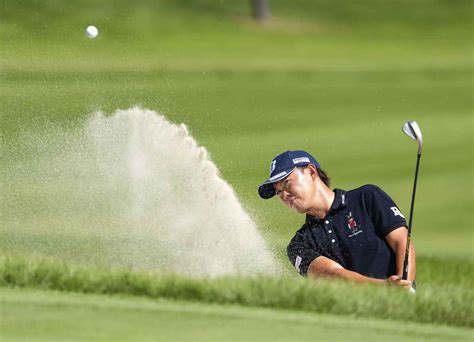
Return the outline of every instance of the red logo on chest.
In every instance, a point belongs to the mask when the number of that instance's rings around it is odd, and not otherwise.
[[[350,211],[349,214],[345,217],[347,217],[347,224],[348,228],[352,231],[356,231],[357,229],[357,223],[352,215],[352,214]]]

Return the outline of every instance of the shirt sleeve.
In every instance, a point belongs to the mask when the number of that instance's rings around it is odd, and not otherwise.
[[[303,232],[298,231],[289,244],[287,248],[287,253],[289,260],[295,268],[302,276],[306,276],[308,268],[312,261],[317,257],[321,255],[314,247],[311,247],[305,236]]]
[[[380,188],[374,185],[367,185],[364,192],[367,210],[375,227],[375,232],[384,237],[397,228],[407,225],[405,217],[391,198]]]

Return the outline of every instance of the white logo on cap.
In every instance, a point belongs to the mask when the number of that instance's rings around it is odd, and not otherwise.
[[[274,160],[271,162],[270,169],[270,174],[275,170],[276,164],[276,160]]]
[[[288,173],[286,171],[282,171],[284,172],[281,172],[277,174],[270,178],[268,179],[271,181],[272,181],[279,178],[280,177],[284,176]]]
[[[296,164],[304,162],[310,163],[310,161],[308,157],[302,157],[298,158],[292,159],[293,163]]]

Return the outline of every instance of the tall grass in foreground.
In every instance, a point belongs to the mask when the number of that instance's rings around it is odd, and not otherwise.
[[[310,282],[306,279],[257,277],[248,278],[228,277],[214,279],[188,278],[174,274],[164,274],[81,266],[73,266],[47,259],[37,260],[29,258],[13,256],[1,256],[0,261],[0,286],[37,288],[88,293],[123,294],[148,297],[200,301],[210,303],[230,304],[299,310],[314,312],[381,318],[472,327],[473,323],[472,307],[473,294],[470,288],[450,285],[441,286],[427,285],[414,296],[400,289],[385,287],[353,284],[345,282],[324,280]]]

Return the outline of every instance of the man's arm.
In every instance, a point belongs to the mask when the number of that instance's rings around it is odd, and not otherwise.
[[[352,280],[358,282],[366,282],[382,284],[384,283],[384,280],[367,277],[356,272],[348,270],[343,267],[338,263],[328,258],[323,256],[319,256],[311,263],[308,269],[307,274],[313,277],[333,277],[342,278],[348,280]]]
[[[319,256],[310,263],[307,273],[309,277],[332,277],[344,279],[362,283],[387,284],[405,287],[410,289],[412,282],[407,280],[402,280],[400,276],[392,276],[387,279],[379,279],[368,277],[356,272],[348,270],[343,267],[338,263],[324,256]]]
[[[403,274],[403,266],[405,255],[407,235],[407,231],[406,227],[399,227],[391,232],[385,236],[386,241],[394,252],[396,256],[396,274],[400,276]],[[410,243],[410,247],[408,273],[408,280],[412,282],[415,280],[416,272],[416,257],[414,248],[413,243]]]

